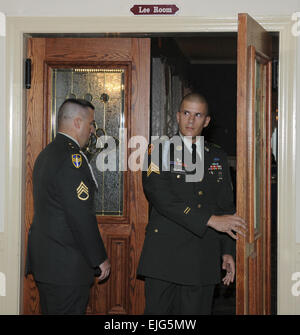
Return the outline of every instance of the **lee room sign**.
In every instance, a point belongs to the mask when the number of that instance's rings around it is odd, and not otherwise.
[[[180,9],[175,5],[143,5],[139,4],[141,5],[135,5],[129,10],[135,15],[173,15]]]

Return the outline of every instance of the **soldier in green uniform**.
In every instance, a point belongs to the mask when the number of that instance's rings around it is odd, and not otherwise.
[[[55,139],[39,154],[34,165],[33,179],[34,217],[28,236],[28,245],[26,267],[26,274],[32,273],[38,287],[42,314],[84,314],[87,306],[90,287],[98,271],[99,281],[106,278],[110,271],[110,265],[102,239],[98,229],[97,221],[93,208],[93,198],[97,183],[88,162],[80,149],[86,145],[91,134],[94,130],[94,106],[87,101],[78,99],[68,99],[61,106],[58,113],[58,133]]]
[[[183,97],[177,117],[179,129],[180,143],[173,145],[168,140],[160,145],[155,142],[148,147],[148,170],[143,172],[143,187],[151,208],[149,223],[146,229],[146,235],[137,273],[145,277],[145,295],[146,301],[145,314],[210,314],[214,289],[216,283],[220,282],[220,267],[227,271],[223,281],[226,286],[234,281],[235,273],[235,240],[239,234],[244,236],[246,227],[244,220],[235,214],[231,181],[225,152],[213,145],[200,140],[202,131],[210,122],[207,103],[202,95],[193,93]],[[203,164],[202,175],[192,181],[188,181],[188,177],[192,178],[200,164]],[[180,151],[182,159],[177,155]],[[154,154],[159,150],[159,156]]]

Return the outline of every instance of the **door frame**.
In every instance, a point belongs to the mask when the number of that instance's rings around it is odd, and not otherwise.
[[[5,133],[6,146],[5,147],[6,157],[4,165],[5,173],[4,233],[0,234],[0,242],[5,253],[3,257],[3,268],[6,274],[7,282],[4,314],[17,314],[22,313],[23,300],[24,246],[24,217],[25,149],[24,145],[25,129],[26,96],[23,81],[23,61],[26,53],[26,34],[69,34],[88,33],[94,35],[107,32],[116,33],[150,33],[229,32],[237,32],[238,18],[237,17],[213,18],[191,17],[108,17],[76,17],[7,17],[6,54],[6,90],[5,95],[6,107],[5,124],[0,126],[0,130]],[[279,83],[278,158],[278,278],[277,297],[279,314],[289,313],[291,303],[296,304],[290,294],[291,280],[291,273],[296,271],[291,264],[300,263],[300,246],[295,244],[291,247],[290,238],[295,235],[296,223],[296,128],[295,124],[297,103],[295,86],[296,82],[296,71],[297,39],[291,33],[293,22],[290,17],[254,17],[267,31],[278,31],[280,35],[279,52]],[[289,250],[287,254],[282,254],[279,250]]]

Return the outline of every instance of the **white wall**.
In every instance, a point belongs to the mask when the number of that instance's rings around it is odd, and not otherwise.
[[[300,99],[298,99],[296,108],[298,112],[298,117],[296,121],[297,146],[296,161],[296,171],[300,171]],[[297,64],[298,74],[295,89],[299,96],[300,94],[300,21],[298,30],[299,34],[297,48],[297,55],[299,55],[297,59]],[[297,217],[296,228],[296,241],[300,246],[300,206],[298,205],[297,208],[296,219]],[[296,190],[300,190],[300,176],[299,173],[296,177]],[[296,203],[300,204],[300,191],[297,194]],[[300,266],[299,268],[299,273],[300,271]]]
[[[5,22],[5,16],[0,14],[0,158],[2,162],[0,163],[0,309],[1,311],[4,299],[3,297],[5,288],[1,287],[4,283],[2,279],[6,277],[5,269],[4,264],[4,232],[4,206],[5,188],[1,186],[4,185],[5,177],[5,173],[4,166],[5,168],[4,160],[6,156],[5,151],[5,137],[6,132],[5,121],[5,100],[6,96],[5,83]]]
[[[3,125],[5,124],[5,66],[5,37],[6,31],[5,26],[6,22],[5,17],[1,12],[0,15],[0,124]],[[5,157],[4,148],[5,135],[4,131],[0,131],[0,159]],[[3,212],[3,201],[0,201],[0,234],[4,231]],[[2,163],[0,166],[0,185],[3,185],[4,177],[4,168]],[[3,196],[4,188],[0,186],[0,200],[2,200],[4,195]],[[1,243],[0,245],[0,251],[1,249]]]
[[[300,9],[300,0],[294,0],[223,0],[163,0],[159,1],[149,0],[134,0],[130,1],[122,0],[115,0],[109,1],[105,0],[87,0],[83,1],[65,0],[21,0],[0,0],[0,11],[4,12],[7,16],[124,16],[131,15],[130,8],[135,4],[176,4],[180,9],[180,15],[187,16],[209,16],[213,17],[220,16],[235,16],[239,12],[246,12],[252,15],[291,15],[291,13]]]

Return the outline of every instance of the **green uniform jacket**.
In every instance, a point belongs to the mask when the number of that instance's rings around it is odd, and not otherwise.
[[[222,254],[231,254],[234,258],[235,250],[235,241],[227,234],[218,232],[206,225],[211,215],[234,214],[233,194],[227,159],[224,151],[209,143],[205,143],[204,152],[204,175],[202,181],[194,182],[186,182],[184,163],[180,174],[171,160],[171,171],[162,171],[161,156],[159,165],[151,165],[151,153],[148,157],[149,170],[143,173],[143,187],[151,209],[149,222],[147,226],[144,244],[138,268],[138,274],[144,276],[168,281],[181,284],[202,285],[213,284],[220,281],[221,266],[220,262]],[[175,150],[183,150],[184,143]]]
[[[26,274],[32,273],[37,281],[66,285],[71,284],[87,285],[93,282],[97,267],[107,258],[105,248],[98,227],[93,207],[94,192],[96,187],[87,163],[85,159],[80,152],[79,146],[69,138],[61,134],[57,134],[56,138],[40,153],[34,165],[33,176],[34,218],[28,234],[28,245],[26,267]]]

